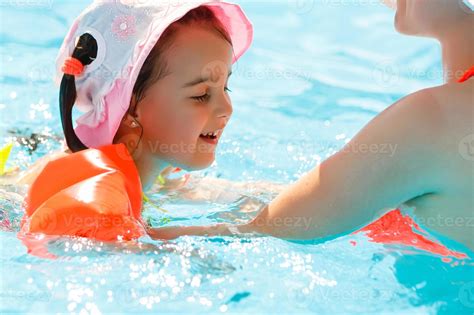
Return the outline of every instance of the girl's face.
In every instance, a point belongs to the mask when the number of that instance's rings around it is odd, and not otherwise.
[[[178,32],[172,45],[167,49],[165,58],[168,70],[166,75],[146,90],[144,98],[136,106],[136,118],[143,128],[142,144],[140,154],[147,154],[155,158],[189,170],[201,169],[207,167],[214,161],[216,146],[232,113],[232,106],[227,89],[228,79],[231,73],[232,59],[233,55],[232,46],[216,32],[199,27],[194,27]]]
[[[463,4],[461,0],[397,0],[397,10],[395,18],[395,28],[401,33],[409,35],[413,35],[433,37],[439,38],[453,26],[457,24],[462,17],[468,15],[462,9]]]

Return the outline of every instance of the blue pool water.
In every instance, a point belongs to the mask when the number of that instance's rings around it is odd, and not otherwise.
[[[102,313],[209,313],[426,314],[472,314],[474,310],[474,271],[471,260],[442,261],[441,257],[403,247],[390,247],[370,242],[362,235],[351,235],[325,242],[290,242],[274,238],[183,237],[166,243],[143,239],[140,248],[84,240],[61,238],[49,244],[49,251],[58,256],[55,260],[41,259],[28,254],[16,235],[21,215],[21,188],[0,187],[2,220],[8,219],[11,224],[1,226],[0,312],[97,314]],[[243,183],[259,181],[283,184],[293,181],[338,149],[374,116],[399,98],[415,90],[442,82],[439,49],[431,40],[402,37],[392,27],[393,13],[375,1],[354,1],[315,0],[311,1],[239,1],[256,28],[252,48],[235,66],[230,82],[235,113],[218,149],[216,164],[208,169],[193,175],[197,178],[220,178]],[[25,168],[46,153],[60,148],[61,131],[57,105],[57,89],[52,82],[56,53],[73,18],[86,6],[87,2],[47,0],[27,1],[2,0],[0,4],[1,37],[0,42],[0,144],[16,141],[10,164]],[[253,216],[261,203],[271,200],[276,192],[242,186],[219,200],[187,201],[178,193],[156,194],[150,197],[170,211],[169,224],[197,224],[217,222],[241,222]],[[146,214],[153,222],[160,222],[164,215],[147,205]]]

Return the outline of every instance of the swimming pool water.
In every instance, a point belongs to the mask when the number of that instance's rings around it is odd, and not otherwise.
[[[290,242],[274,238],[183,237],[167,243],[143,239],[139,248],[118,244],[105,244],[89,240],[61,238],[50,243],[48,248],[58,259],[42,259],[28,254],[16,235],[21,214],[21,189],[14,195],[4,193],[15,191],[14,187],[2,187],[1,191],[1,267],[0,312],[96,314],[124,312],[147,313],[208,313],[427,314],[472,314],[474,310],[474,271],[471,260],[446,259],[406,247],[385,246],[370,242],[362,235],[349,235],[325,242]],[[216,163],[207,170],[197,173],[197,177],[217,177],[240,182],[264,181],[283,184],[293,181],[338,149],[374,116],[399,98],[415,90],[442,83],[439,48],[431,40],[402,37],[392,27],[393,13],[375,1],[355,1],[315,0],[311,1],[239,1],[254,25],[255,37],[251,48],[234,67],[230,83],[234,114],[218,148]],[[24,168],[49,151],[59,149],[61,133],[57,101],[58,89],[52,82],[56,52],[72,20],[87,5],[87,1],[5,1],[0,1],[1,38],[0,43],[0,144],[15,141],[11,164]],[[217,222],[236,222],[250,218],[261,203],[271,200],[275,193],[244,188],[222,201],[189,202],[174,193],[157,194],[151,197],[170,212],[168,224],[197,224]],[[147,205],[145,214],[155,222],[162,222],[164,215]]]

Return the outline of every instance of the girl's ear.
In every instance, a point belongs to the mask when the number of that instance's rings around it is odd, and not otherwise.
[[[135,118],[132,114],[128,113],[126,113],[122,120],[121,124],[129,128],[135,128],[138,126],[138,122],[137,118]]]
[[[136,97],[137,96],[133,95],[132,96],[129,109],[125,115],[122,121],[126,126],[133,129],[141,126],[139,122],[139,116],[137,112],[137,102]]]
[[[134,95],[132,95],[129,108],[123,117],[121,121],[121,124],[126,124],[124,125],[130,126],[131,122],[137,117],[136,110],[136,104],[137,106],[136,100],[136,96]]]
[[[133,118],[138,118],[139,115],[137,107],[138,104],[137,99],[135,94],[132,96],[128,113],[129,117],[130,116]]]

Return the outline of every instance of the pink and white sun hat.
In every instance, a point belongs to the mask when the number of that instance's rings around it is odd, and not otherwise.
[[[59,84],[64,74],[61,69],[66,59],[72,55],[77,40],[83,33],[88,33],[96,39],[98,48],[96,58],[91,64],[84,67],[84,71],[75,78],[77,95],[75,107],[85,113],[76,120],[75,133],[87,147],[95,148],[112,143],[121,121],[129,106],[133,88],[141,68],[150,52],[168,26],[182,17],[189,11],[202,5],[208,6],[227,30],[232,42],[234,54],[234,62],[249,48],[253,37],[253,29],[251,23],[238,5],[215,0],[200,1],[196,0],[95,0],[73,23],[60,49],[56,62],[56,83]]]

